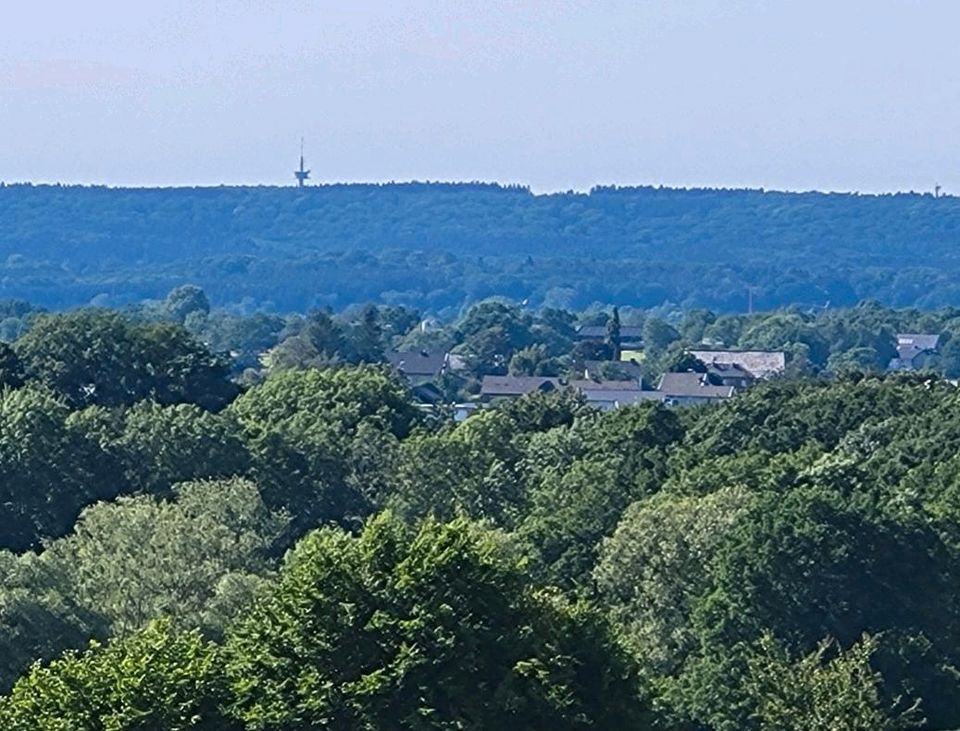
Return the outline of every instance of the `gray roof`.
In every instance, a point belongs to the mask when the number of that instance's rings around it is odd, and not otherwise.
[[[614,367],[622,372],[640,380],[643,374],[643,368],[635,361],[614,361],[586,360],[583,367],[590,378],[593,374],[599,374],[602,369],[606,366]]]
[[[561,386],[560,379],[549,377],[511,376],[488,376],[483,377],[481,385],[481,395],[488,396],[519,396],[538,391],[553,391]]]
[[[576,379],[569,381],[569,386],[584,391],[600,391],[604,390],[623,391],[639,391],[641,387],[639,381],[633,380],[600,380],[596,381],[591,379]]]
[[[706,374],[691,372],[666,373],[662,376],[658,389],[665,397],[717,399],[731,397],[735,391],[733,386],[717,386],[709,384]]]
[[[392,351],[385,352],[385,358],[395,370],[406,375],[415,376],[438,376],[446,363],[447,354],[442,351],[433,352],[421,351]]]
[[[924,350],[933,350],[937,348],[940,340],[940,334],[934,334],[902,333],[897,335],[898,345],[911,345]]]
[[[897,342],[898,358],[902,361],[910,362],[919,355],[926,352],[936,351],[939,345],[940,335],[936,334],[927,334],[905,333],[903,334],[897,334]]]
[[[661,391],[624,390],[620,391],[614,390],[596,390],[580,389],[581,393],[589,404],[613,404],[619,406],[625,406],[647,401],[663,401],[666,397]]]
[[[586,340],[593,339],[604,340],[607,335],[607,327],[603,325],[592,326],[592,325],[578,327],[576,334],[578,338]],[[639,326],[621,325],[620,332],[621,341],[642,341],[642,336],[643,328]]]
[[[726,363],[711,363],[707,365],[707,373],[722,378],[736,378],[753,379],[754,375],[738,364]]]
[[[766,378],[784,370],[786,363],[786,356],[784,351],[771,351],[749,350],[740,351],[732,350],[689,350],[691,355],[708,365],[715,363],[736,365],[745,370],[756,378]]]

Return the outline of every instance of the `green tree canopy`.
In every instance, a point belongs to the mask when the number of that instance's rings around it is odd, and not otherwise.
[[[68,531],[84,505],[97,499],[112,497],[121,486],[120,481],[112,485],[109,476],[102,473],[97,445],[85,434],[68,426],[69,411],[66,406],[48,391],[33,386],[17,390],[0,389],[0,547],[20,551],[36,545],[42,537],[60,536]]]
[[[227,699],[221,665],[215,649],[196,632],[177,633],[168,622],[156,622],[130,637],[104,645],[94,643],[83,655],[71,653],[47,666],[37,665],[16,684],[10,696],[0,700],[0,727],[10,731],[92,731],[102,729],[116,731],[241,731],[241,727],[222,710]]]
[[[122,415],[119,433],[113,435],[107,448],[115,452],[123,467],[126,479],[131,489],[160,495],[168,494],[174,484],[194,479],[228,478],[248,474],[250,467],[250,458],[239,427],[229,413],[214,414],[189,404],[162,406],[150,401],[142,401],[131,408]]]
[[[565,605],[555,597],[529,592],[522,572],[500,536],[482,530],[462,519],[447,524],[429,521],[415,530],[386,515],[370,523],[358,539],[336,529],[324,529],[306,537],[288,557],[275,592],[262,598],[234,630],[227,645],[228,664],[238,715],[253,729],[333,727],[382,729],[529,728],[643,728],[644,713],[625,665],[596,616]]]
[[[141,628],[153,618],[170,617],[178,628],[203,627],[217,634],[229,618],[230,596],[221,596],[221,592],[235,592],[240,581],[253,589],[270,571],[272,550],[286,527],[286,518],[271,514],[262,503],[255,485],[241,480],[184,483],[176,488],[177,501],[161,501],[148,497],[122,497],[115,503],[102,503],[84,510],[72,535],[50,543],[40,560],[63,574],[71,597],[92,612],[98,612],[109,621],[112,632],[122,634]]]
[[[209,300],[202,288],[195,285],[186,284],[175,288],[169,292],[163,303],[164,314],[179,323],[184,323],[190,315],[200,314],[205,315],[209,313],[211,308]]]
[[[31,330],[16,342],[14,347],[29,377],[42,383],[60,395],[73,407],[95,404],[110,406],[130,404],[150,397],[161,403],[196,403],[208,409],[221,408],[235,396],[237,390],[228,380],[229,366],[195,340],[182,326],[171,323],[138,323],[112,311],[88,309],[53,315],[39,315]]]
[[[396,440],[405,437],[422,419],[422,415],[409,400],[405,386],[380,367],[367,365],[354,368],[320,370],[286,371],[275,374],[237,399],[228,412],[242,426],[253,460],[252,473],[268,505],[274,508],[288,508],[299,531],[325,521],[340,521],[366,513],[371,509],[369,487],[361,484],[356,473],[373,473],[368,446],[375,432],[384,438],[374,440],[381,448],[380,458],[388,460]]]

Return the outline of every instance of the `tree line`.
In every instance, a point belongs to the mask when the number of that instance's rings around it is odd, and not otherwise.
[[[960,228],[960,206],[956,197],[924,194],[870,195],[636,187],[536,195],[524,187],[475,184],[357,184],[305,188],[239,187],[164,189],[113,189],[104,187],[0,185],[0,275],[3,296],[24,298],[55,309],[91,303],[119,307],[140,299],[161,297],[175,281],[195,281],[223,305],[285,312],[330,307],[338,311],[363,302],[421,307],[448,317],[467,304],[493,295],[549,306],[579,310],[598,302],[646,308],[668,305],[733,312],[789,306],[849,306],[873,298],[889,306],[935,308],[960,298],[954,250]]]
[[[798,376],[836,375],[849,370],[884,371],[897,355],[897,333],[922,333],[939,336],[938,348],[916,359],[915,367],[952,378],[960,377],[960,309],[951,306],[930,310],[888,308],[869,300],[850,308],[808,309],[794,307],[748,314],[725,314],[703,309],[692,310],[619,308],[598,304],[580,312],[550,307],[538,308],[499,298],[473,303],[448,320],[431,317],[416,308],[368,303],[337,312],[327,309],[282,315],[263,312],[246,313],[212,307],[206,292],[195,285],[181,285],[157,300],[145,300],[121,311],[87,308],[58,314],[21,300],[0,300],[0,381],[21,382],[29,373],[56,372],[73,384],[52,384],[50,374],[41,379],[63,391],[71,404],[94,398],[79,391],[98,387],[97,401],[152,394],[160,403],[178,398],[174,392],[160,393],[158,382],[137,384],[146,376],[132,372],[148,366],[156,348],[193,348],[188,367],[207,369],[206,406],[228,401],[236,385],[217,382],[226,375],[244,385],[255,383],[270,373],[290,368],[385,362],[389,350],[458,354],[460,370],[445,374],[436,384],[450,401],[473,397],[484,374],[582,377],[585,363],[601,361],[600,376],[624,380],[639,371],[650,384],[666,371],[702,368],[686,355],[689,349],[784,350],[790,375]],[[70,368],[80,368],[85,358],[107,356],[89,351],[69,353],[58,343],[75,341],[85,328],[100,334],[97,348],[113,342],[110,365],[102,370],[100,384],[87,383]],[[639,350],[623,352],[622,328],[630,328],[631,338],[642,342]],[[577,335],[581,327],[599,328],[600,337],[585,340]],[[105,377],[106,373],[124,372],[122,383]],[[636,366],[615,363],[620,355]],[[126,394],[107,395],[110,390],[125,389]],[[162,389],[180,388],[170,380]]]

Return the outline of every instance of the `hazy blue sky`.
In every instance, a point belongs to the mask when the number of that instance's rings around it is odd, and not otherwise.
[[[586,188],[596,183],[742,186],[797,189],[880,190],[945,188],[960,194],[960,3],[955,0],[778,0],[479,1],[159,0],[5,1],[0,29],[0,179],[127,184],[291,183],[301,134],[316,181],[475,179],[528,183],[538,190]]]

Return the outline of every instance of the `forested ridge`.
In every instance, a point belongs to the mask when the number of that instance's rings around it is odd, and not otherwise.
[[[25,298],[52,308],[94,303],[115,306],[158,296],[186,281],[198,282],[218,304],[285,311],[327,306],[337,309],[364,302],[414,306],[449,315],[470,302],[496,295],[580,310],[595,302],[650,308],[666,304],[734,312],[786,305],[847,306],[870,297],[890,306],[936,307],[956,302],[960,296],[960,198],[917,194],[871,195],[665,188],[596,188],[587,193],[536,195],[524,187],[487,184],[408,183],[375,185],[328,185],[304,188],[238,187],[156,189],[15,185],[0,186],[0,296]]]
[[[0,728],[16,731],[191,729],[624,729],[810,731],[960,727],[960,461],[960,391],[933,372],[884,374],[858,363],[772,379],[716,406],[674,410],[652,402],[601,414],[568,390],[532,396],[481,411],[459,424],[416,407],[407,386],[382,365],[329,357],[270,368],[263,378],[239,385],[227,356],[215,354],[184,325],[197,292],[168,297],[166,320],[93,310],[25,316],[24,331],[0,352]],[[884,317],[921,317],[865,305],[828,329],[793,312],[771,317],[770,331],[855,341]],[[482,306],[474,320],[502,330],[511,313]],[[304,338],[311,342],[337,322],[328,315],[309,321]],[[719,322],[694,312],[675,334]],[[347,331],[343,354],[360,352],[362,330]],[[857,348],[881,348],[887,337],[879,327]],[[530,332],[565,321],[546,313]]]

